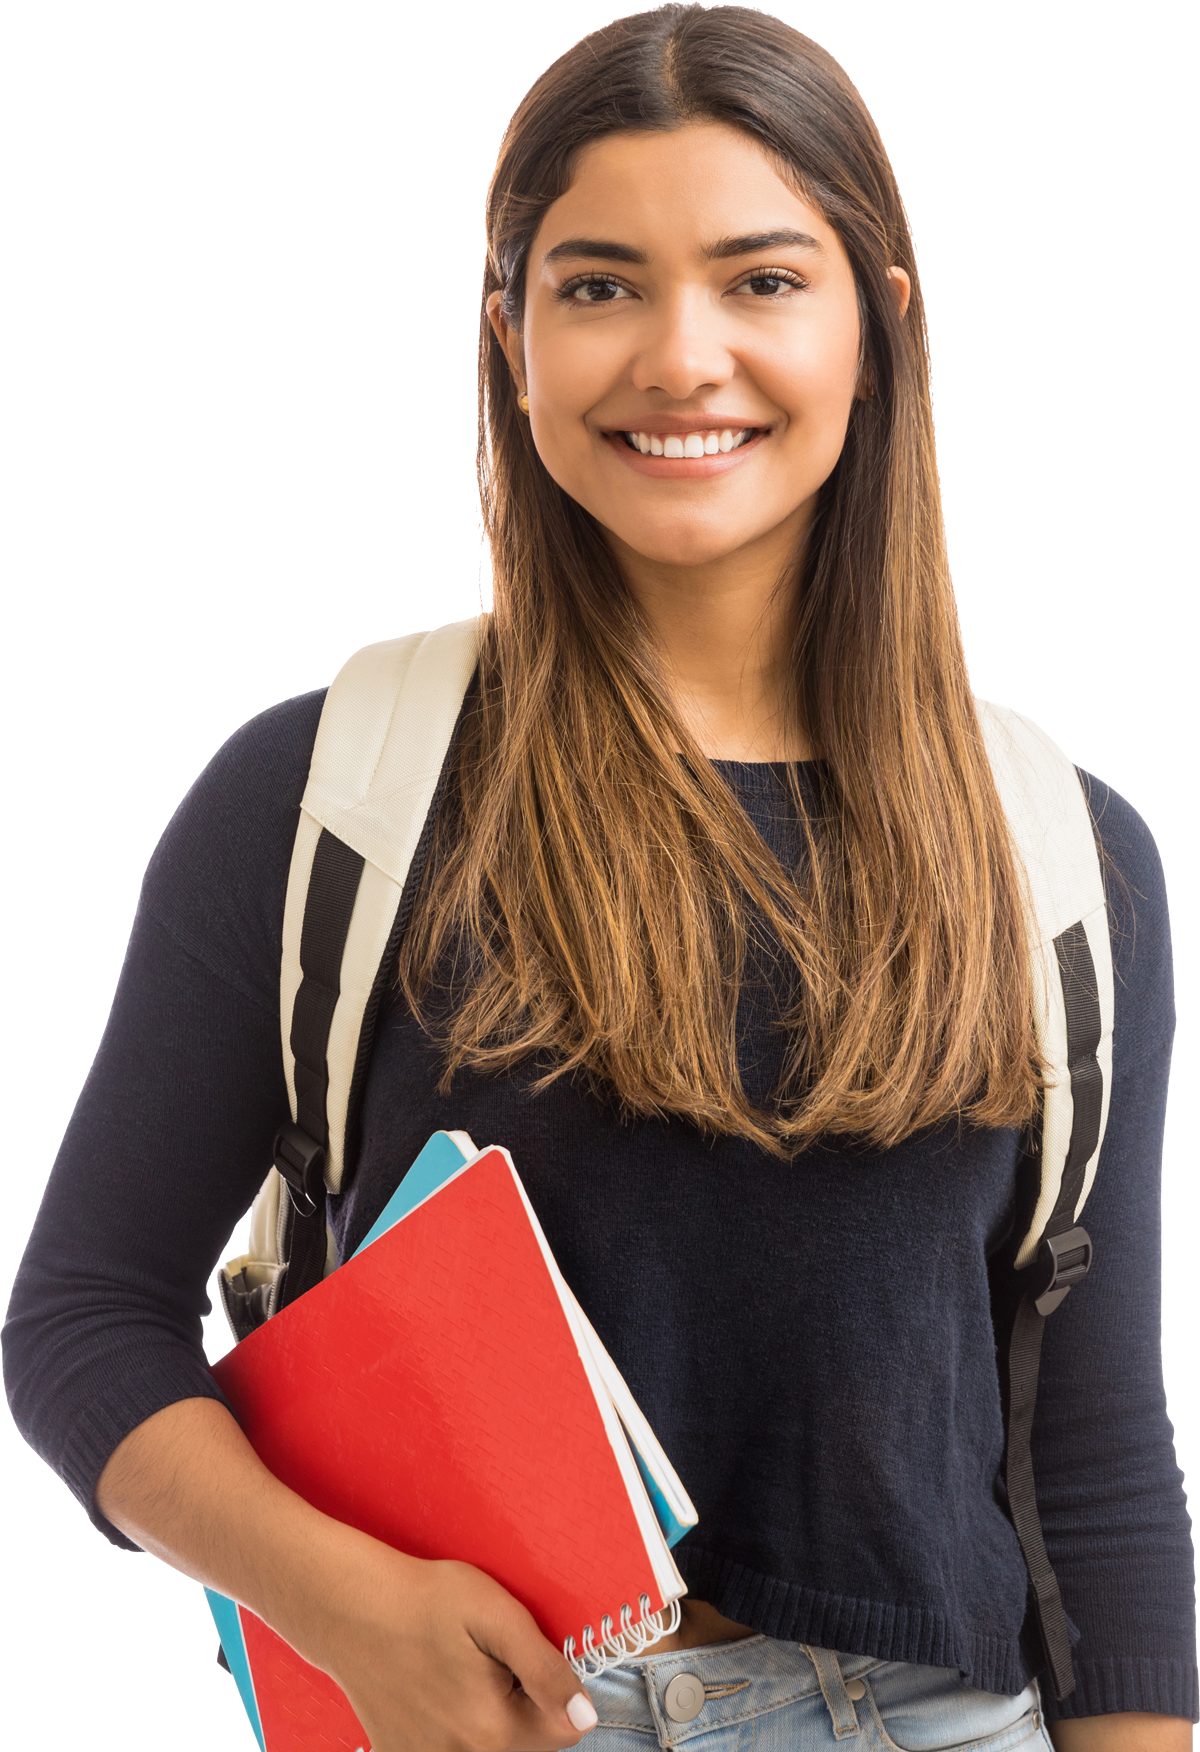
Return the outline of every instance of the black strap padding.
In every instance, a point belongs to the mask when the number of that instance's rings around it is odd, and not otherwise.
[[[1097,1056],[1102,1030],[1097,974],[1084,926],[1078,921],[1054,939],[1066,1011],[1068,1068],[1073,1106],[1072,1130],[1057,1200],[1044,1232],[1049,1235],[1057,1235],[1075,1226],[1075,1210],[1083,1189],[1086,1170],[1099,1142],[1103,1100],[1103,1077]]]
[[[1036,1620],[1057,1699],[1062,1700],[1074,1690],[1070,1640],[1059,1588],[1047,1555],[1036,1500],[1031,1443],[1037,1396],[1039,1362],[1046,1317],[1037,1309],[1035,1288],[1020,1297],[1009,1343],[1009,1392],[1006,1479],[1010,1511],[1027,1567]],[[1073,1229],[1086,1168],[1099,1142],[1104,1082],[1097,1055],[1102,1029],[1096,969],[1082,921],[1077,921],[1054,939],[1066,1015],[1067,1059],[1073,1105],[1072,1130],[1056,1204],[1043,1232],[1047,1236],[1060,1236]],[[1058,1260],[1058,1273],[1067,1272],[1089,1252],[1090,1244]]]
[[[1009,1346],[1009,1420],[1006,1473],[1009,1509],[1029,1574],[1034,1611],[1057,1699],[1062,1700],[1074,1689],[1070,1639],[1058,1584],[1047,1555],[1036,1502],[1031,1447],[1032,1428],[1037,1395],[1038,1369],[1045,1321],[1028,1294],[1018,1304]]]
[[[274,1312],[288,1305],[323,1280],[327,1251],[326,1201],[323,1184],[318,1188],[312,1211],[302,1214],[289,1197],[285,1201],[285,1213],[281,1252],[283,1267],[276,1290]]]
[[[323,828],[314,853],[301,929],[300,962],[303,976],[294,1001],[290,1032],[297,1106],[297,1124],[315,1144],[328,1145],[328,1040],[339,996],[342,961],[365,859]],[[273,1299],[276,1313],[323,1279],[327,1245],[325,1191],[322,1183],[307,1189],[314,1205],[310,1211],[299,1211],[289,1196],[286,1204],[281,1252],[283,1266]]]
[[[339,995],[342,961],[365,858],[323,828],[313,858],[301,930],[300,962],[303,978],[295,996],[290,1033],[297,1103],[297,1123],[316,1143],[328,1143],[327,1097],[328,1085],[327,1051],[329,1035]]]
[[[379,1013],[388,987],[396,982],[396,960],[413,912],[416,896],[425,872],[437,820],[446,795],[463,719],[476,699],[480,674],[477,667],[465,692],[422,829],[412,855],[393,923],[364,1011],[348,1097],[346,1125],[342,1151],[343,1167],[341,1186],[345,1191],[353,1177],[360,1141],[359,1125],[363,1092],[370,1063]]]

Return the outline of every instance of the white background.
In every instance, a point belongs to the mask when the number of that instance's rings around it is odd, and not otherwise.
[[[179,797],[225,736],[267,704],[326,682],[360,644],[473,612],[487,583],[473,487],[475,344],[485,188],[505,120],[539,70],[609,16],[612,2],[414,7],[361,0],[11,1],[0,15],[0,539],[6,594],[4,737],[7,794],[6,1209],[0,1282],[11,1280],[66,1118],[99,1039],[147,857]],[[1187,115],[1194,50],[1183,4],[958,3],[786,3],[775,10],[832,50],[859,85],[887,141],[913,222],[932,332],[939,445],[955,574],[975,691],[1021,708],[1138,806],[1158,838],[1174,903],[1180,1021],[1165,1183],[1166,1370],[1182,1465],[1200,1465],[1200,1420],[1188,1353],[1195,1340],[1194,1069],[1200,1038],[1194,777],[1195,234]],[[252,1746],[197,1588],[152,1560],[109,1549],[62,1486],[7,1425],[0,1434],[9,1608],[3,1642],[13,1746]]]

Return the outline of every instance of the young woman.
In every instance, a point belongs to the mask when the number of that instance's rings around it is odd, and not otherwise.
[[[1101,1168],[1088,1213],[1097,1267],[1046,1327],[1034,1459],[1045,1538],[1077,1636],[1073,1695],[1040,1698],[1027,1576],[1002,1489],[1005,1431],[997,1360],[1040,1087],[1025,960],[1022,887],[970,697],[947,572],[935,470],[921,297],[901,201],[875,128],[843,72],[814,44],[757,12],[669,6],[598,31],[539,79],[510,125],[491,192],[482,353],[482,479],[496,601],[365,1096],[356,1176],[330,1210],[342,1256],[354,1250],[430,1132],[456,1126],[509,1145],[562,1269],[645,1409],[700,1511],[677,1556],[690,1589],[677,1635],[586,1688],[520,1605],[480,1571],[408,1558],[313,1511],[263,1469],[220,1399],[199,1347],[207,1277],[258,1185],[287,1102],[279,1056],[277,988],[284,884],[321,696],[277,706],[232,738],[182,805],[153,860],[109,1029],[59,1157],[14,1295],[5,1341],[9,1393],[19,1423],[115,1543],[141,1547],[245,1603],[344,1687],[378,1751],[597,1746],[818,1747],[860,1733],[881,1750],[1033,1744],[1183,1750],[1195,1704],[1188,1533],[1157,1361],[1155,1187],[1172,1019],[1162,876],[1146,829],[1123,801],[1089,782],[1114,899],[1117,1065]],[[707,1685],[705,1708],[684,1726],[663,1711],[664,1686],[682,1671]]]

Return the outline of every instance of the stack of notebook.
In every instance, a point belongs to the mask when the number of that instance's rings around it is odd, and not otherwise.
[[[466,1561],[490,1574],[529,1608],[545,1634],[587,1673],[594,1646],[632,1624],[631,1648],[660,1634],[666,1610],[686,1591],[669,1549],[696,1520],[694,1509],[624,1381],[565,1284],[507,1151],[495,1147],[477,1152],[465,1134],[438,1133],[430,1140],[354,1258],[228,1353],[212,1371],[267,1468],[317,1508],[415,1557]],[[244,1607],[208,1592],[225,1653],[263,1752],[369,1752],[369,1743],[343,1692]]]

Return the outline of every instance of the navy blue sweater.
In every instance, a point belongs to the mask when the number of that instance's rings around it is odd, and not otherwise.
[[[462,1075],[440,1096],[436,1051],[398,998],[382,1016],[365,1099],[357,1176],[330,1213],[343,1257],[359,1243],[430,1133],[452,1127],[510,1148],[561,1267],[665,1446],[700,1514],[676,1555],[690,1590],[730,1617],[776,1637],[892,1659],[959,1668],[980,1688],[1016,1693],[1037,1664],[1026,1620],[1026,1571],[1004,1503],[1002,1407],[989,1280],[1012,1234],[1023,1169],[1014,1133],[946,1127],[881,1153],[833,1141],[783,1165],[740,1140],[707,1140],[682,1121],[625,1123],[602,1097],[565,1078],[534,1097],[528,1075]],[[221,751],[175,815],[151,863],[110,1022],[58,1157],[15,1287],[4,1339],[7,1390],[18,1425],[116,1544],[130,1544],[93,1506],[94,1485],[114,1446],[144,1418],[184,1396],[218,1396],[200,1347],[208,1277],[269,1165],[272,1134],[287,1112],[277,1016],[282,909],[291,847],[322,695],[287,702],[246,726]],[[1161,870],[1148,831],[1126,803],[1094,783],[1091,798],[1106,848],[1128,887],[1114,902],[1116,977],[1115,1073],[1108,1133],[1086,1220],[1097,1250],[1094,1271],[1047,1324],[1034,1458],[1046,1541],[1078,1639],[1076,1693],[1057,1713],[1196,1712],[1189,1529],[1165,1408],[1159,1357],[1158,1178],[1173,1012],[1167,915]],[[766,965],[751,971],[739,1009],[739,1050],[750,1094],[766,1098],[779,1065],[778,995]],[[730,763],[723,768],[751,816],[784,859],[798,855],[798,834],[778,768]]]

